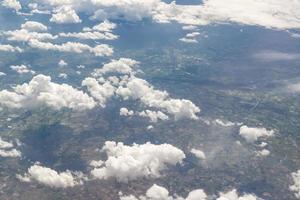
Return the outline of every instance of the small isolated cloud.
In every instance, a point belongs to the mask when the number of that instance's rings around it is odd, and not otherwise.
[[[3,0],[2,2],[2,6],[6,7],[7,8],[13,9],[17,11],[21,10],[22,8],[22,7],[19,1],[15,0]]]
[[[72,7],[68,6],[63,6],[53,11],[55,12],[52,16],[50,20],[50,21],[58,24],[75,23],[79,23],[83,22],[81,20],[74,9]]]
[[[50,168],[45,167],[38,165],[40,164],[35,164],[29,168],[27,173],[24,176],[18,175],[17,176],[18,179],[23,182],[28,182],[35,181],[39,183],[50,187],[57,188],[61,188],[74,187],[74,186],[82,184],[82,180],[85,178],[81,172],[73,172],[68,170],[63,172],[58,172]]]
[[[283,61],[287,61],[300,60],[300,54],[296,53],[288,53],[276,51],[272,51],[268,50],[270,51],[262,51],[253,55],[254,57],[255,58],[264,61],[270,62]]]
[[[24,50],[19,47],[15,47],[11,45],[6,45],[0,44],[0,51],[13,52],[20,52],[18,53],[24,52],[22,51]]]
[[[26,30],[29,31],[43,32],[48,30],[47,26],[46,26],[41,23],[34,21],[29,21],[25,22],[25,23],[21,25],[21,28]]]
[[[91,173],[95,178],[102,179],[107,179],[111,177],[115,178],[121,182],[126,182],[130,180],[135,180],[139,178],[148,177],[156,177],[160,176],[161,172],[166,169],[168,165],[175,165],[182,162],[186,155],[179,149],[169,144],[165,144],[157,145],[149,143],[141,144],[134,144],[130,146],[125,145],[121,142],[118,143],[110,141],[106,141],[101,151],[105,151],[108,157],[101,167],[96,168],[91,171]]]
[[[186,198],[176,196],[176,197],[170,195],[168,190],[165,188],[161,186],[155,184],[147,190],[145,195],[142,195],[138,197],[133,196],[133,195],[126,196],[124,195],[120,195],[120,200],[207,200],[207,196],[205,192],[201,189],[194,190],[190,192]]]
[[[197,39],[191,38],[187,38],[183,37],[185,38],[180,38],[179,40],[186,43],[198,43]]]
[[[198,159],[202,160],[206,159],[206,156],[204,152],[198,149],[192,148],[190,152],[195,155]]]
[[[89,45],[76,42],[69,42],[61,44],[55,44],[48,42],[44,42],[37,40],[33,39],[28,43],[30,47],[40,49],[46,50],[50,50],[64,52],[80,53],[87,52],[93,53],[96,56],[111,56],[113,53],[113,48],[105,44],[98,45],[94,47],[89,46]]]
[[[270,137],[274,135],[274,130],[268,130],[265,128],[250,127],[243,125],[245,126],[241,126],[239,131],[239,135],[244,138],[247,142],[252,143],[256,141],[260,138],[265,138]]]
[[[137,114],[140,116],[149,118],[150,122],[156,123],[157,122],[160,120],[163,121],[170,119],[169,118],[167,115],[160,111],[144,110],[146,111],[142,111]]]
[[[60,60],[58,64],[60,67],[64,67],[68,65],[68,63],[63,60]]]
[[[21,109],[19,108],[28,109],[33,108],[44,105],[50,107],[54,109],[69,108],[75,110],[81,110],[90,109],[96,106],[96,102],[89,96],[83,92],[72,87],[72,86],[65,84],[59,84],[51,82],[51,77],[40,74],[32,78],[31,82],[15,86],[12,91],[4,90],[0,91],[0,105],[11,108]]]
[[[10,67],[10,68],[20,74],[28,73],[35,74],[35,71],[32,70],[27,67],[28,66],[22,65],[13,65],[11,66]]]
[[[17,157],[21,157],[21,152],[16,149],[14,149],[14,144],[11,142],[4,141],[0,136],[0,157],[10,157],[14,158]]]
[[[291,175],[291,176],[293,180],[293,185],[290,186],[290,190],[294,192],[296,197],[296,198],[300,199],[300,170],[296,171],[298,172],[293,172]]]
[[[134,115],[134,111],[130,110],[128,110],[128,109],[124,107],[120,109],[120,116],[130,116]]]
[[[59,76],[60,78],[67,79],[68,77],[69,76],[65,73],[60,73]]]

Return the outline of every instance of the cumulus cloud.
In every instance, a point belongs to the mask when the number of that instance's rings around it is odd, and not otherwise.
[[[86,44],[75,42],[68,42],[60,44],[55,44],[48,42],[43,42],[35,39],[31,39],[28,43],[30,47],[40,49],[46,50],[50,50],[64,52],[68,52],[79,53],[88,52],[92,53],[96,56],[111,56],[113,53],[113,48],[105,44],[98,45],[94,47],[92,47]]]
[[[232,190],[228,192],[220,193],[219,198],[218,196],[217,200],[259,200],[259,199],[256,195],[250,194],[245,194],[240,196],[235,189],[233,190]]]
[[[293,172],[291,175],[291,176],[293,180],[293,185],[290,186],[290,190],[294,192],[296,197],[299,199],[300,199],[300,170],[296,171],[298,172]]]
[[[134,111],[130,110],[128,110],[128,109],[124,107],[120,109],[120,116],[130,116],[134,115]]]
[[[37,75],[28,83],[23,83],[25,84],[15,86],[12,91],[4,90],[0,91],[0,105],[11,108],[22,108],[26,109],[33,108],[44,105],[50,107],[54,109],[69,108],[75,110],[79,110],[90,109],[96,106],[96,102],[89,96],[83,92],[72,87],[72,86],[65,84],[58,84],[51,82],[51,77],[43,75]]]
[[[38,165],[40,164],[35,164],[29,168],[27,173],[23,176],[17,174],[17,178],[21,181],[26,182],[36,181],[39,183],[55,188],[61,188],[74,187],[74,186],[82,184],[82,181],[84,177],[82,173],[80,172],[73,172],[68,170],[60,173],[50,168],[45,167]]]
[[[22,8],[22,7],[19,1],[15,0],[3,0],[2,2],[2,6],[6,7],[7,8],[13,9],[17,11],[21,10]]]
[[[29,69],[27,66],[23,65],[14,65],[10,66],[10,68],[20,74],[28,73],[35,74],[35,71]]]
[[[120,200],[207,200],[207,196],[205,192],[201,189],[194,190],[190,192],[186,198],[176,196],[176,197],[170,195],[168,190],[165,188],[161,186],[155,184],[147,190],[145,195],[142,195],[138,197],[138,198],[132,195],[127,196],[123,195],[120,195]]]
[[[166,3],[160,0],[146,0],[142,3],[138,0],[125,1],[113,0],[87,0],[83,1],[79,0],[58,1],[54,0],[44,0],[40,2],[55,9],[63,6],[67,6],[79,12],[95,13],[91,18],[103,20],[106,19],[116,19],[123,18],[132,21],[137,21],[146,18],[150,18],[157,22],[164,23],[175,21],[179,23],[190,25],[205,25],[213,23],[222,23],[227,22],[251,25],[256,25],[269,28],[286,29],[296,29],[300,27],[300,15],[298,11],[300,7],[300,1],[266,0],[257,1],[249,0],[242,1],[232,0],[226,0],[222,1],[218,0],[205,0],[201,5],[179,5],[174,2],[170,3]]]
[[[274,135],[274,130],[268,130],[264,128],[250,127],[244,125],[240,127],[239,135],[244,138],[247,142],[252,143],[256,141],[260,138],[265,138],[270,137]]]
[[[63,6],[53,11],[55,12],[52,16],[50,20],[50,21],[58,24],[75,23],[81,23],[81,20],[74,9],[71,8],[73,7],[67,6]]]
[[[179,149],[169,144],[165,144],[157,145],[149,143],[141,144],[134,144],[131,146],[124,145],[122,142],[117,142],[107,141],[103,147],[102,151],[106,152],[108,158],[101,167],[96,168],[91,171],[91,173],[95,178],[102,179],[107,179],[111,177],[115,178],[121,182],[126,182],[130,180],[133,180],[144,177],[156,177],[160,176],[161,172],[166,169],[168,165],[175,165],[182,162],[186,155]]]
[[[19,47],[15,47],[11,45],[5,45],[1,44],[3,45],[0,44],[0,51],[15,52],[20,52],[18,53],[23,52],[23,51],[24,50]]]
[[[106,64],[101,68],[97,69],[92,73],[92,77],[86,78],[82,83],[82,85],[87,87],[87,89],[94,98],[98,100],[99,104],[105,107],[105,104],[109,98],[116,96],[125,100],[138,100],[145,106],[151,108],[143,111],[137,112],[138,115],[148,117],[151,121],[155,122],[158,120],[165,120],[169,118],[168,115],[171,115],[176,120],[184,118],[193,119],[198,119],[197,114],[201,110],[189,100],[183,99],[174,99],[165,91],[161,91],[156,89],[145,80],[136,77],[138,61],[126,58],[122,58],[118,60],[112,60],[110,63]]]
[[[68,63],[63,60],[60,60],[58,64],[60,67],[64,67],[68,65]]]
[[[14,144],[11,142],[4,141],[0,136],[0,157],[21,157],[21,152],[15,149],[14,148]]]
[[[38,41],[52,40],[57,38],[57,36],[55,36],[49,33],[45,33],[35,32],[29,31],[25,29],[18,29],[20,30],[7,31],[3,32],[3,35],[5,35],[9,41],[22,41],[27,42],[31,40],[40,40]]]
[[[25,29],[29,31],[33,31],[40,32],[47,31],[47,26],[46,26],[41,23],[34,21],[28,21],[23,24],[21,26],[22,29]]]
[[[202,151],[198,149],[192,148],[191,151],[191,153],[195,155],[197,158],[201,160],[206,159],[205,153]]]
[[[186,43],[198,43],[198,41],[196,39],[192,38],[187,38],[183,37],[185,38],[180,38],[179,40]]]

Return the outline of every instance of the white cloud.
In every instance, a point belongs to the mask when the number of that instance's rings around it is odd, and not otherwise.
[[[73,7],[67,6],[63,6],[53,11],[55,12],[52,16],[50,20],[52,22],[54,22],[58,24],[73,23],[81,23],[81,20],[74,9],[71,8]]]
[[[108,32],[103,32],[105,33],[94,31],[90,31],[92,32],[87,32],[69,33],[60,33],[59,36],[62,37],[70,37],[82,39],[88,40],[86,39],[95,40],[114,40],[118,38],[119,37],[113,34]]]
[[[58,37],[53,35],[49,33],[32,32],[25,29],[19,29],[21,30],[7,31],[3,32],[4,35],[7,36],[7,40],[14,41],[22,41],[27,42],[33,39],[34,40],[44,41],[45,40],[52,40],[57,38]]]
[[[0,76],[6,76],[6,73],[2,72],[0,72]]]
[[[67,79],[68,75],[65,73],[60,73],[59,76],[60,78]]]
[[[88,90],[94,98],[98,100],[99,104],[104,107],[107,100],[114,96],[120,97],[124,100],[139,100],[144,105],[152,109],[148,111],[137,112],[144,116],[150,117],[151,121],[156,121],[160,119],[164,120],[168,119],[168,115],[174,116],[175,120],[184,118],[193,119],[198,119],[197,114],[201,110],[190,101],[185,99],[172,99],[167,92],[154,89],[154,87],[146,81],[135,76],[138,71],[136,68],[139,63],[135,60],[124,58],[117,60],[113,60],[109,63],[104,65],[102,68],[94,70],[91,77],[86,78],[82,83],[82,85],[87,87]],[[156,111],[151,110],[155,108]]]
[[[15,47],[11,45],[1,45],[0,43],[0,51],[16,52],[23,52],[23,50],[19,47]]]
[[[261,26],[269,28],[286,29],[295,29],[300,28],[300,14],[298,11],[300,8],[300,1],[272,0],[263,0],[259,1],[247,0],[242,1],[236,0],[206,0],[200,5],[179,5],[174,2],[170,3],[165,3],[160,0],[146,0],[142,2],[139,0],[124,1],[116,0],[74,0],[61,1],[53,0],[44,0],[40,2],[46,4],[55,9],[62,6],[68,6],[79,12],[94,13],[92,17],[94,19],[114,19],[123,18],[132,21],[137,21],[145,18],[149,18],[155,21],[163,23],[174,21],[184,24],[193,25],[205,25],[213,23],[222,23],[226,22]]]
[[[224,121],[220,119],[217,119],[213,122],[221,126],[228,127],[236,125],[237,124],[229,121]]]
[[[252,143],[256,141],[260,138],[264,138],[273,136],[274,134],[274,130],[268,130],[264,128],[249,127],[244,125],[240,127],[239,135],[244,138],[247,142]]]
[[[299,199],[300,199],[300,170],[296,171],[298,172],[293,172],[291,175],[291,176],[293,180],[293,185],[290,186],[290,190],[294,192],[296,197]]]
[[[182,162],[186,155],[179,149],[169,144],[165,144],[157,145],[149,143],[141,144],[134,144],[131,146],[124,145],[122,142],[117,143],[115,142],[107,141],[103,147],[102,151],[106,152],[108,158],[104,163],[102,167],[96,168],[91,171],[91,173],[95,178],[102,179],[107,179],[113,177],[122,182],[126,182],[130,180],[133,180],[144,177],[156,177],[160,176],[161,172],[166,169],[168,165],[175,165]]]
[[[41,23],[34,21],[29,21],[25,22],[25,23],[21,25],[21,28],[26,30],[29,31],[38,32],[42,32],[47,31],[47,26],[46,26]]]
[[[130,116],[134,115],[134,111],[130,110],[128,110],[128,109],[124,107],[120,109],[120,116]]]
[[[170,118],[167,115],[160,111],[144,110],[146,111],[142,111],[138,113],[138,115],[143,117],[147,117],[151,120],[149,121],[154,123],[158,122],[158,120],[163,120],[161,121],[167,120]]]
[[[270,151],[266,149],[262,149],[262,150],[256,152],[256,155],[260,157],[264,157],[270,155],[271,152]]]
[[[288,53],[276,51],[269,50],[265,51],[262,51],[257,53],[252,56],[257,59],[270,62],[283,61],[287,61],[300,60],[300,54],[294,53]]]
[[[186,43],[197,43],[199,42],[195,39],[191,38],[181,38],[178,40]]]
[[[48,186],[56,188],[64,188],[71,187],[82,184],[83,174],[80,172],[72,172],[68,170],[60,173],[52,169],[35,164],[29,168],[27,173],[23,176],[17,175],[17,178],[24,182],[37,181],[37,182],[45,185]]]
[[[240,196],[235,189],[233,190],[232,190],[228,192],[220,193],[219,198],[218,196],[217,200],[258,200],[260,199],[255,196],[256,195],[250,194],[245,194]]]
[[[15,145],[11,142],[4,141],[0,136],[0,157],[21,157],[21,152],[13,148],[14,146]]]
[[[170,196],[169,191],[165,188],[161,186],[155,184],[147,190],[145,195],[142,195],[138,197],[138,198],[132,195],[127,196],[123,195],[120,195],[120,200],[207,200],[207,196],[205,192],[201,189],[194,190],[190,192],[186,198]]]
[[[22,8],[22,7],[19,1],[15,0],[3,0],[2,2],[2,6],[6,7],[7,8],[13,9],[17,11],[21,10]]]
[[[64,67],[68,65],[68,63],[63,60],[60,60],[58,64],[60,67]]]
[[[202,160],[206,159],[205,153],[202,151],[198,149],[192,148],[191,151],[191,153],[195,155],[198,159]]]
[[[96,102],[89,96],[81,91],[76,89],[69,85],[65,84],[58,84],[51,82],[51,77],[43,75],[38,75],[34,77],[29,83],[25,83],[17,86],[13,88],[13,91],[4,90],[0,91],[0,105],[11,108],[21,108],[28,109],[33,108],[44,105],[50,107],[54,109],[69,108],[75,110],[79,110],[90,109],[96,106]]]
[[[94,47],[89,46],[89,45],[76,42],[69,42],[61,44],[55,44],[48,42],[42,42],[38,40],[33,39],[31,40],[30,40],[28,44],[33,48],[41,49],[46,50],[50,50],[64,52],[68,52],[79,53],[88,52],[92,53],[96,56],[111,56],[113,53],[113,48],[105,44],[98,45]]]
[[[4,149],[11,148],[14,146],[11,142],[4,141],[0,136],[0,149]]]
[[[35,71],[29,69],[27,66],[23,65],[14,65],[10,66],[10,68],[20,74],[28,73],[35,74]]]

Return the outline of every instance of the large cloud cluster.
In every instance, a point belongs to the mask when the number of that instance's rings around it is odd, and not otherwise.
[[[106,179],[112,177],[116,178],[118,181],[125,182],[139,178],[146,177],[157,177],[161,175],[162,170],[166,169],[168,165],[175,165],[182,162],[186,155],[179,149],[169,144],[165,144],[157,145],[149,143],[141,144],[134,144],[130,146],[125,145],[121,142],[118,143],[110,141],[107,141],[103,147],[102,151],[106,152],[108,158],[101,166],[92,170],[91,173],[95,178],[102,179]]]
[[[60,173],[50,168],[44,167],[39,165],[39,164],[35,164],[29,168],[27,173],[23,176],[17,174],[17,178],[21,181],[26,182],[37,181],[37,182],[45,185],[48,186],[56,188],[64,188],[71,187],[82,184],[82,180],[85,178],[81,172],[73,172],[68,170]]]
[[[90,109],[94,107],[97,103],[91,97],[84,93],[66,84],[58,84],[51,82],[51,77],[43,75],[36,75],[30,82],[19,85],[13,88],[13,91],[4,90],[0,91],[0,105],[5,106],[11,108],[26,108],[24,109],[45,105],[50,107],[54,109],[60,109],[64,107],[76,110]]]
[[[19,1],[15,0],[3,0],[2,2],[2,6],[7,7],[5,8],[15,9],[13,10],[18,11],[22,9],[22,7]]]
[[[136,69],[138,62],[134,60],[125,58],[122,58],[118,60],[114,60],[93,72],[91,77],[86,78],[82,83],[83,86],[86,86],[91,95],[104,107],[107,100],[113,96],[119,97],[125,100],[131,99],[140,101],[145,106],[150,108],[144,111],[137,112],[137,115],[150,118],[151,121],[155,122],[158,120],[165,120],[169,118],[166,114],[173,116],[176,120],[182,118],[197,119],[197,114],[201,110],[189,100],[183,99],[172,99],[166,91],[161,91],[156,89],[149,83],[146,80],[136,77],[137,69]]]
[[[300,1],[270,0],[263,0],[259,1],[247,0],[243,1],[231,0],[206,0],[200,5],[179,5],[174,2],[170,3],[166,3],[160,0],[146,0],[142,2],[138,0],[125,1],[115,0],[64,0],[60,1],[54,0],[43,0],[39,2],[44,5],[48,5],[54,11],[63,7],[71,7],[74,11],[92,13],[92,18],[97,19],[114,19],[123,18],[127,20],[134,21],[141,20],[145,18],[149,18],[155,21],[164,23],[174,21],[185,24],[200,25],[204,25],[212,23],[219,23],[230,22],[251,25],[257,25],[269,28],[287,29],[300,28],[300,15],[298,11],[300,8]]]

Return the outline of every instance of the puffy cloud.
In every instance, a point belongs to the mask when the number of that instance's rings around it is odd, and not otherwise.
[[[15,47],[11,45],[1,45],[0,43],[0,51],[16,52],[23,52],[23,50],[19,47]]]
[[[292,178],[294,183],[292,183],[294,184],[290,186],[290,190],[294,192],[296,197],[299,199],[300,199],[300,170],[296,171],[298,172],[293,172],[291,175]]]
[[[60,67],[64,67],[68,65],[68,63],[63,60],[60,60],[58,64]]]
[[[91,77],[86,78],[82,83],[82,85],[87,87],[88,90],[94,98],[98,100],[100,104],[104,107],[106,102],[110,97],[115,96],[123,98],[125,100],[138,100],[147,107],[154,108],[158,111],[151,111],[148,109],[143,112],[137,112],[142,116],[147,116],[154,122],[159,119],[164,120],[168,119],[168,115],[173,116],[176,120],[184,118],[194,119],[198,119],[197,114],[201,110],[190,101],[185,99],[172,99],[167,92],[154,89],[154,87],[146,81],[135,76],[138,70],[135,69],[139,63],[135,60],[124,58],[117,60],[113,60],[109,63],[104,65],[102,68],[94,70]]]
[[[90,109],[96,106],[96,102],[91,97],[84,93],[66,84],[58,84],[51,82],[51,77],[43,75],[38,75],[34,77],[29,83],[25,83],[17,86],[13,88],[13,91],[4,90],[0,91],[0,105],[5,106],[11,108],[23,108],[25,109],[37,107],[43,105],[49,106],[54,109],[60,109],[64,107],[69,108],[75,110],[79,110]]]
[[[13,9],[17,11],[21,10],[22,8],[22,7],[19,1],[15,0],[3,0],[2,2],[2,6],[6,7],[7,8]]]
[[[260,157],[264,157],[270,155],[270,151],[266,149],[262,149],[262,150],[256,152],[256,155]]]
[[[0,157],[19,157],[21,156],[21,152],[13,148],[14,146],[15,145],[11,142],[4,141],[0,136]]]
[[[136,179],[144,177],[159,177],[162,171],[167,168],[167,165],[175,165],[182,162],[186,155],[179,149],[169,144],[165,144],[157,145],[149,143],[141,144],[134,144],[131,146],[124,145],[122,142],[117,143],[115,142],[107,141],[103,147],[102,151],[106,152],[108,158],[101,167],[93,169],[91,173],[95,178],[102,179],[106,179],[111,177],[115,177],[118,181],[125,182]]]
[[[73,172],[68,170],[60,173],[50,168],[44,167],[37,164],[35,164],[29,168],[27,173],[23,176],[17,175],[17,178],[24,182],[37,181],[37,182],[45,185],[48,186],[56,188],[64,188],[71,187],[82,184],[83,174],[80,172]]]
[[[65,73],[60,73],[59,76],[60,78],[67,79],[68,75]]]
[[[113,53],[113,49],[109,46],[105,44],[98,45],[94,47],[89,46],[89,45],[76,42],[69,42],[61,44],[55,44],[48,42],[44,42],[37,40],[34,39],[30,40],[28,44],[33,48],[48,50],[58,51],[63,52],[67,52],[82,53],[86,51],[92,53],[96,56],[111,56]]]
[[[120,116],[130,116],[134,115],[134,111],[130,110],[128,110],[128,109],[124,107],[120,109]]]
[[[31,31],[35,32],[33,31],[40,32],[47,31],[47,26],[46,26],[41,23],[34,21],[28,21],[23,24],[21,26],[22,29],[26,29],[27,31]]]
[[[25,29],[19,29],[21,30],[7,31],[3,32],[4,35],[8,37],[6,38],[11,41],[22,41],[27,42],[33,39],[34,40],[44,41],[45,40],[52,40],[57,38],[58,37],[48,33],[32,32]]]
[[[235,189],[228,192],[222,193],[221,192],[218,198],[216,199],[219,200],[258,200],[260,199],[255,196],[256,195],[250,194],[245,194],[241,196],[239,196],[239,195]]]
[[[104,20],[103,22],[99,24],[94,26],[91,28],[84,28],[83,31],[89,31],[87,32],[91,31],[106,32],[112,32],[117,26],[116,24],[111,22],[107,20]]]
[[[10,66],[10,68],[20,74],[28,73],[35,74],[35,71],[29,69],[27,66],[23,65],[14,65]]]
[[[120,195],[120,200],[206,200],[207,198],[207,196],[205,192],[201,189],[194,190],[190,192],[186,198],[178,197],[174,197],[169,195],[169,191],[165,188],[161,186],[155,184],[147,190],[145,195],[139,196],[137,199],[135,196],[131,195],[128,196]]]
[[[295,29],[300,27],[300,15],[298,11],[300,8],[300,1],[272,0],[260,0],[262,1],[244,0],[243,2],[236,0],[206,0],[200,5],[179,5],[174,2],[170,3],[166,3],[160,0],[146,0],[142,2],[138,0],[125,1],[113,0],[70,0],[66,1],[48,0],[43,0],[41,2],[57,9],[58,7],[65,6],[71,7],[78,12],[94,13],[92,17],[94,19],[114,19],[123,18],[127,20],[134,21],[141,20],[145,18],[149,18],[155,21],[163,23],[174,21],[184,24],[193,25],[205,25],[213,23],[222,23],[227,22],[251,25],[257,25],[269,28],[286,29]]]
[[[244,138],[247,142],[252,143],[256,141],[260,138],[264,138],[273,136],[274,134],[274,130],[268,130],[264,128],[259,128],[253,127],[255,128],[249,127],[245,125],[240,127],[239,135]]]
[[[73,23],[81,23],[81,20],[74,9],[71,8],[73,7],[67,6],[63,6],[57,9],[56,9],[54,14],[52,14],[52,16],[50,20],[52,22],[54,22],[58,24]]]
[[[202,151],[198,149],[192,148],[191,151],[191,153],[195,155],[198,159],[202,159],[200,160],[206,159],[205,153]]]

